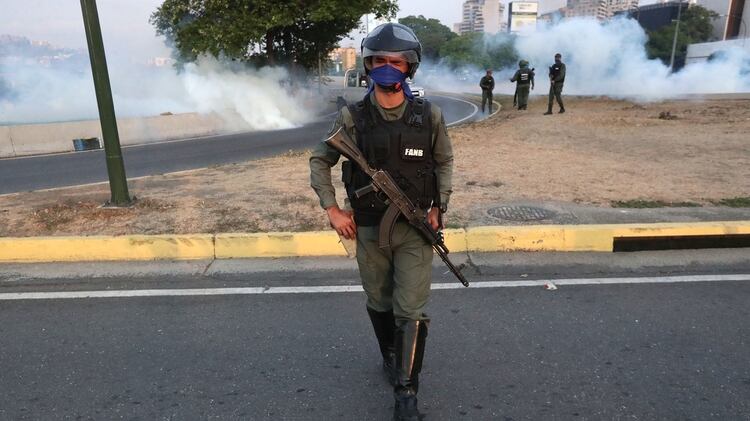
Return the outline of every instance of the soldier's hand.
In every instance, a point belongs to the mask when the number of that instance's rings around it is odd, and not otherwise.
[[[439,212],[441,211],[436,207],[432,207],[428,213],[427,218],[428,223],[430,224],[433,230],[437,231],[443,228],[440,224]],[[443,223],[444,221],[444,215],[443,217]]]
[[[356,238],[356,225],[353,219],[353,213],[348,211],[344,211],[336,205],[326,209],[331,227],[336,230],[337,233],[347,239],[352,239]]]

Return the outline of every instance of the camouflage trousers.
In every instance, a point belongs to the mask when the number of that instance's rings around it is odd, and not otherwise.
[[[404,221],[397,221],[391,240],[391,249],[385,250],[378,248],[378,226],[357,226],[357,258],[362,284],[367,296],[367,306],[375,311],[384,312],[392,310],[398,326],[410,320],[427,320],[424,311],[429,298],[432,272],[433,249],[417,230]]]
[[[548,110],[551,112],[553,105],[553,100],[557,99],[556,100],[560,108],[564,109],[562,98],[563,83],[555,83],[551,84],[549,93]]]
[[[516,91],[517,93],[517,103],[518,109],[526,108],[528,101],[530,90],[530,84],[519,84]]]
[[[493,101],[493,95],[492,91],[487,90],[483,90],[482,93],[482,99],[481,108],[483,113],[485,110],[485,104],[487,103],[489,108],[489,112],[491,115],[492,111]]]

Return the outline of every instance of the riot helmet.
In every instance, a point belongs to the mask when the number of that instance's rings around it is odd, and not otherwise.
[[[412,79],[421,61],[422,47],[418,39],[410,27],[396,23],[386,23],[378,26],[374,29],[362,40],[361,51],[366,74],[369,74],[372,66],[371,62],[371,58],[375,56],[395,56],[404,57],[407,61],[409,65],[407,76]]]
[[[528,67],[529,64],[527,60],[520,60],[519,63],[519,68],[523,68]]]

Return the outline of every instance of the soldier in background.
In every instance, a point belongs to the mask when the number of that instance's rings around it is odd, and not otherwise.
[[[518,110],[526,110],[527,106],[530,89],[534,90],[534,78],[535,74],[533,70],[528,68],[529,63],[525,60],[521,60],[519,63],[519,69],[510,80],[512,82],[516,82],[517,86],[516,87],[517,102]]]
[[[486,74],[480,81],[479,85],[482,90],[482,104],[481,106],[483,114],[485,111],[485,103],[488,103],[489,114],[492,114],[493,94],[495,84],[491,69],[487,69]]]
[[[552,115],[553,99],[556,99],[560,108],[559,113],[564,113],[565,110],[561,96],[566,74],[566,67],[561,58],[561,54],[557,53],[555,56],[555,64],[549,67],[550,86],[548,106],[548,109],[545,115]]]

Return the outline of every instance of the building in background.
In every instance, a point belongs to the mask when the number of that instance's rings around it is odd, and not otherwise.
[[[484,26],[482,13],[481,12],[481,6],[478,0],[468,0],[463,3],[462,10],[462,19],[459,25],[459,34],[464,34],[474,32],[481,32]]]
[[[682,14],[690,6],[688,2],[667,1],[658,3],[641,6],[633,10],[616,12],[614,16],[624,16],[636,20],[644,30],[654,31],[671,24],[673,20],[676,20],[678,15],[678,7],[682,7]]]
[[[564,13],[566,18],[581,17],[594,17],[600,20],[606,20],[608,16],[606,2],[606,0],[568,0]]]
[[[522,1],[514,1],[509,4],[508,23],[508,32],[513,33],[532,31],[536,29],[537,25],[538,7],[538,2]]]
[[[544,22],[548,24],[553,24],[558,22],[563,19],[564,19],[565,15],[565,8],[561,8],[547,13],[541,14],[537,17],[538,22]]]
[[[499,0],[485,0],[482,8],[482,12],[484,23],[483,33],[495,34],[499,32],[505,32],[506,28],[506,24],[504,19],[505,5]]]
[[[697,0],[697,4],[705,8],[715,12],[720,16],[713,22],[714,30],[713,35],[716,40],[726,40],[748,38],[748,33],[747,24],[750,20],[750,7],[747,6],[748,0]]]
[[[606,2],[607,14],[607,19],[614,17],[618,13],[633,11],[638,9],[639,5],[639,0],[609,0]]]
[[[719,57],[725,53],[729,48],[738,49],[743,49],[746,54],[750,55],[750,40],[746,39],[735,39],[731,40],[692,44],[688,45],[685,62],[686,66],[688,64],[709,61]]]
[[[639,1],[637,0],[568,0],[566,7],[560,9],[546,14],[539,20],[551,21],[557,13],[561,14],[564,18],[581,17],[593,17],[601,21],[607,20],[618,14],[626,13],[637,10]]]
[[[713,36],[717,41],[689,45],[686,57],[686,64],[710,60],[720,56],[729,49],[742,49],[750,55],[750,41],[747,24],[750,19],[750,7],[745,0],[698,0],[697,4],[717,13],[719,17],[714,21],[714,29]]]
[[[462,21],[454,25],[454,32],[461,34],[476,32],[492,34],[505,31],[505,23],[503,17],[505,10],[504,4],[499,0],[465,0],[462,6]]]
[[[352,47],[343,47],[341,48],[336,48],[330,52],[329,57],[333,68],[331,70],[333,74],[343,74],[346,70],[355,68],[356,66],[357,50]]]

